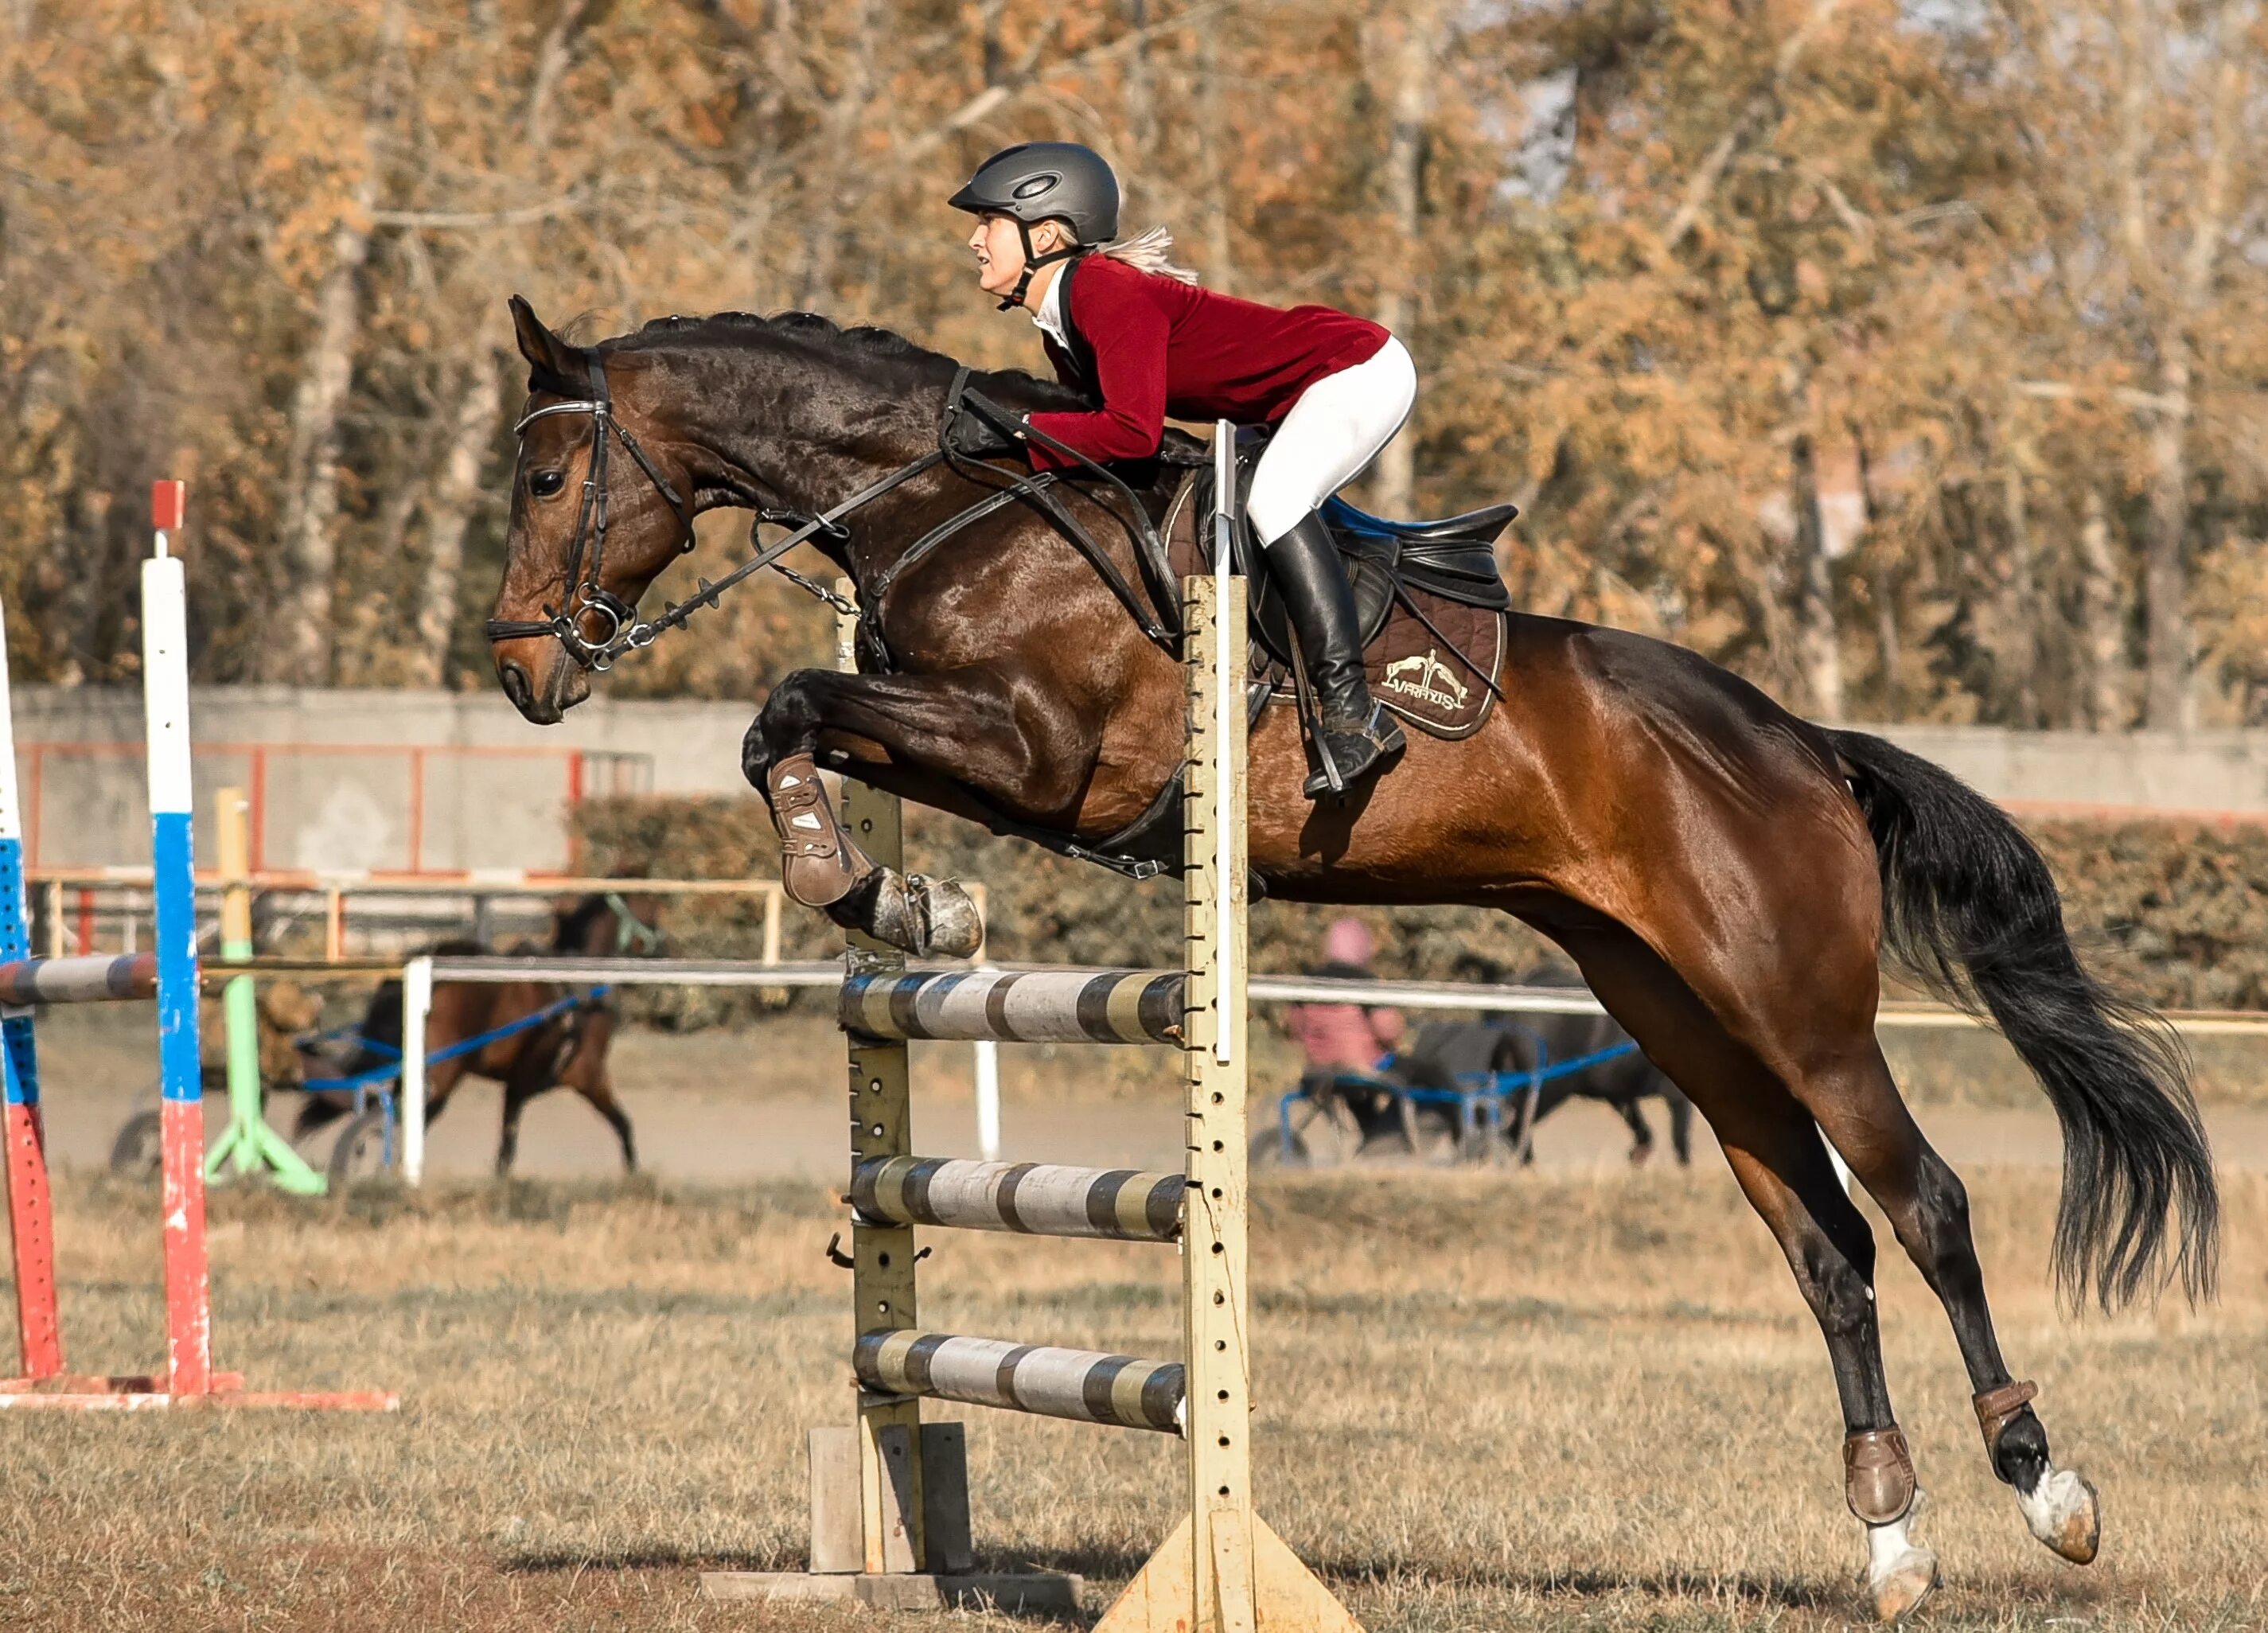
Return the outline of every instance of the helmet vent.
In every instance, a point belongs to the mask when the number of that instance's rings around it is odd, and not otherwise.
[[[1062,178],[1057,173],[1043,173],[1027,179],[1012,188],[1012,196],[1019,201],[1031,200],[1057,187]]]

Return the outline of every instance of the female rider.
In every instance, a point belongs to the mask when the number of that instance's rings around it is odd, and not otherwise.
[[[990,157],[949,203],[979,217],[968,243],[978,259],[980,285],[1006,309],[1029,309],[1058,377],[1099,405],[1091,410],[1033,413],[1029,425],[1097,461],[1153,458],[1160,447],[1165,417],[1270,424],[1275,430],[1250,482],[1246,508],[1290,617],[1319,709],[1323,762],[1303,788],[1311,799],[1352,781],[1403,748],[1404,734],[1368,692],[1351,587],[1318,508],[1375,457],[1406,420],[1416,391],[1414,364],[1402,343],[1378,324],[1319,305],[1283,310],[1205,291],[1166,257],[1172,239],[1161,230],[1116,243],[1121,192],[1109,165],[1088,147],[1069,143],[1027,143]],[[1038,443],[1020,443],[1036,469],[1066,463]]]

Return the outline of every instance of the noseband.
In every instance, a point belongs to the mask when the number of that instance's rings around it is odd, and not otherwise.
[[[489,620],[483,629],[490,643],[548,634],[556,636],[581,666],[603,673],[625,649],[650,644],[659,630],[636,620],[636,607],[603,586],[602,575],[609,519],[608,474],[610,438],[618,439],[669,506],[677,523],[679,548],[688,551],[695,542],[690,508],[633,435],[612,413],[610,394],[600,357],[594,351],[586,359],[592,394],[588,399],[549,404],[529,412],[514,427],[515,438],[523,438],[527,427],[540,419],[563,414],[588,414],[592,418],[590,460],[569,553],[566,581],[571,606],[562,612],[545,605],[542,622]],[[604,633],[594,642],[582,633],[583,620],[593,613],[605,621]],[[589,572],[583,571],[586,543],[589,555]]]

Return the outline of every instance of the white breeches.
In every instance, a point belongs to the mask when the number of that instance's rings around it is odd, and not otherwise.
[[[1413,361],[1402,342],[1390,336],[1380,351],[1368,359],[1315,381],[1301,394],[1275,431],[1254,473],[1246,506],[1262,543],[1271,544],[1357,475],[1397,433],[1412,407],[1417,384]]]

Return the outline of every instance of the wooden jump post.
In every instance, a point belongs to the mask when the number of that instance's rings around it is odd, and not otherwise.
[[[5,1164],[23,1377],[0,1380],[0,1409],[139,1409],[206,1404],[392,1410],[397,1399],[387,1393],[245,1392],[242,1376],[212,1370],[205,1204],[185,592],[181,560],[169,552],[169,535],[182,525],[184,484],[170,481],[153,486],[154,555],[142,564],[144,666],[154,897],[154,951],[136,956],[32,959],[11,721],[8,704],[4,621],[0,621],[0,1033],[4,1033]],[[54,1272],[51,1197],[40,1114],[33,1005],[155,998],[163,1100],[162,1236],[168,1351],[164,1376],[83,1376],[65,1372]]]
[[[854,934],[839,1013],[849,1039],[856,1425],[814,1429],[810,1437],[812,1545],[808,1573],[705,1572],[711,1597],[838,1599],[902,1610],[974,1603],[1077,1612],[1079,1578],[1059,1573],[976,1574],[973,1566],[962,1425],[921,1422],[922,1396],[1179,1435],[1188,1447],[1186,1513],[1097,1628],[1104,1633],[1360,1633],[1355,1620],[1255,1512],[1250,1487],[1246,1166],[1245,585],[1227,573],[1232,433],[1224,423],[1217,438],[1216,572],[1182,584],[1189,748],[1185,767],[1185,960],[1180,971],[906,974],[904,956]],[[909,1130],[909,1039],[1168,1044],[1185,1060],[1185,1168],[1174,1174],[917,1157]],[[1183,1265],[1184,1358],[1172,1362],[929,1332],[917,1320],[915,1227],[926,1226],[1178,1243]],[[899,800],[856,782],[845,783],[844,814],[860,846],[880,864],[903,867]]]

